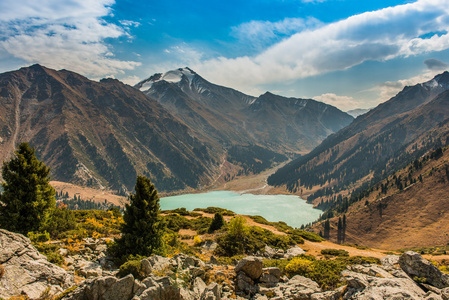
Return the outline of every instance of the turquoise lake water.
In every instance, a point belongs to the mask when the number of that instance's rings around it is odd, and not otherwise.
[[[233,211],[238,214],[249,215],[258,215],[262,216],[269,221],[277,222],[282,221],[293,227],[299,227],[303,224],[306,224],[315,221],[323,211],[313,208],[313,206],[297,196],[289,195],[264,195],[242,194],[237,192],[223,191],[214,191],[212,192],[165,197],[160,199],[161,210],[169,210],[184,207],[190,211],[195,208],[218,207],[225,208]]]

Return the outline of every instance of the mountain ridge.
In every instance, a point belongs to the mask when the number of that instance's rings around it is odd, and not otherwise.
[[[165,107],[183,120],[188,125],[194,127],[199,125],[212,131],[218,127],[224,128],[234,140],[260,144],[272,150],[281,152],[285,154],[307,153],[329,134],[335,132],[349,124],[354,119],[347,114],[329,105],[310,99],[289,98],[278,96],[268,92],[258,97],[249,96],[233,89],[216,85],[207,81],[189,68],[181,68],[176,70],[155,74],[135,85],[135,87],[158,101]],[[335,123],[320,122],[319,117],[320,113],[324,113],[328,108],[332,113],[332,119]],[[220,145],[230,145],[231,141],[222,136],[214,138]],[[305,103],[301,106],[294,106],[291,102]],[[202,111],[197,110],[197,103],[201,104]],[[270,121],[274,121],[275,126],[271,126]],[[307,122],[302,120],[307,118]]]
[[[35,146],[38,157],[51,167],[53,179],[88,186],[101,188],[108,187],[117,190],[131,190],[137,173],[151,177],[161,191],[195,189],[226,178],[221,167],[229,149],[239,149],[240,157],[232,157],[231,172],[236,174],[248,166],[253,170],[261,170],[259,164],[268,167],[283,157],[277,154],[289,152],[272,141],[264,141],[259,138],[266,135],[270,126],[278,126],[272,122],[255,135],[243,129],[250,124],[241,121],[246,112],[242,109],[254,103],[257,98],[249,96],[229,88],[218,86],[208,82],[189,69],[182,69],[170,75],[168,81],[162,79],[164,74],[153,76],[151,86],[160,86],[155,92],[161,92],[158,101],[136,89],[115,79],[107,78],[96,82],[76,73],[66,70],[56,71],[37,64],[14,71],[0,74],[0,159],[5,160],[10,158],[18,142],[27,141]],[[257,157],[248,162],[247,153],[253,153],[267,160],[259,162]],[[341,113],[346,122],[353,119]],[[163,105],[179,110],[177,114]],[[199,97],[192,98],[183,91]],[[178,87],[173,82],[183,83]]]
[[[404,157],[403,148],[445,119],[449,117],[445,104],[445,99],[438,102],[431,102],[449,88],[449,72],[444,72],[428,82],[405,88],[393,98],[357,118],[350,125],[336,133],[329,136],[318,146],[308,154],[290,163],[269,178],[269,183],[273,185],[286,184],[289,190],[297,192],[302,189],[308,189],[318,185],[324,185],[335,192],[353,185],[360,184],[362,179],[374,182],[383,176],[383,172],[388,173],[401,166],[406,161],[395,159],[400,156]],[[406,154],[414,153],[424,146],[428,151],[430,146],[423,145],[416,149],[407,149]],[[431,117],[425,115],[431,111],[434,113]],[[413,118],[416,113],[417,118]],[[303,171],[307,169],[307,173]]]

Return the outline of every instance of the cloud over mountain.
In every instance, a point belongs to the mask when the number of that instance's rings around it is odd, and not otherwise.
[[[128,22],[118,25],[106,22],[103,18],[112,14],[111,7],[115,2],[111,0],[104,0],[94,1],[86,0],[64,1],[49,0],[43,3],[29,0],[24,1],[4,1],[0,3],[0,25],[2,29],[0,36],[0,56],[8,55],[21,60],[26,64],[38,62],[51,67],[71,69],[86,75],[96,77],[119,73],[125,70],[134,68],[141,63],[121,60],[114,57],[113,50],[104,40],[111,38],[115,39],[127,36],[126,28],[138,25],[134,22]]]
[[[193,67],[214,81],[235,86],[243,90],[247,89],[247,85],[258,85],[272,82],[302,78],[339,70],[344,70],[367,61],[384,61],[399,57],[406,57],[432,51],[440,51],[449,48],[449,0],[420,0],[413,3],[391,7],[352,16],[346,19],[316,28],[303,30],[288,37],[258,54],[253,56],[243,56],[231,58],[221,57],[204,61]],[[248,23],[261,25],[256,30],[257,35],[264,36],[258,29],[265,28],[269,36],[275,27],[257,23]],[[230,71],[236,76],[229,77]]]

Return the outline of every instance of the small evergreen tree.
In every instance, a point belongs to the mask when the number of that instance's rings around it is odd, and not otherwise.
[[[42,162],[37,159],[35,155],[35,149],[30,147],[27,143],[21,143],[15,153],[15,157],[8,162],[3,162],[2,173],[4,181],[2,184],[3,192],[0,196],[0,227],[12,231],[26,234],[30,231],[38,231],[44,222],[49,211],[55,207],[55,191],[49,183],[50,179],[50,169]]]
[[[121,228],[122,235],[111,248],[112,254],[120,260],[124,261],[131,255],[136,255],[149,256],[153,254],[162,254],[164,246],[162,237],[163,235],[163,224],[160,215],[159,197],[156,189],[149,179],[144,176],[138,176],[135,188],[135,193],[129,196],[130,203],[126,205],[126,209],[123,216],[124,222]]]
[[[339,217],[337,229],[338,230],[337,235],[337,243],[340,244],[342,243],[342,232],[343,228],[342,221],[341,217]]]
[[[221,213],[215,213],[214,218],[209,228],[209,231],[210,233],[215,231],[223,227],[225,223],[225,222]]]
[[[330,235],[330,222],[328,218],[324,223],[324,236],[322,236],[326,239],[329,239]]]

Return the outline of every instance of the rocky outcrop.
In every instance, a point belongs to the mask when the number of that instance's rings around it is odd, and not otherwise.
[[[350,265],[340,274],[345,285],[331,291],[323,291],[319,284],[311,279],[298,275],[288,278],[276,267],[263,268],[263,258],[251,256],[246,257],[237,262],[235,267],[224,265],[208,264],[197,258],[182,254],[169,258],[155,255],[142,260],[138,280],[130,274],[122,278],[116,278],[117,270],[107,269],[107,264],[101,264],[100,259],[92,260],[88,253],[82,253],[75,256],[67,256],[66,260],[73,260],[72,267],[86,278],[76,289],[66,294],[62,299],[79,300],[123,299],[130,300],[164,299],[207,300],[235,299],[280,300],[310,299],[315,300],[366,299],[404,299],[449,300],[449,292],[448,275],[441,273],[436,267],[416,253],[407,252],[400,256],[392,255],[384,257],[379,264]],[[73,285],[73,277],[61,268],[51,264],[33,247],[28,239],[21,235],[0,230],[0,263],[5,272],[0,278],[0,299],[25,294],[32,299],[37,299],[44,291],[56,294]],[[85,248],[94,251],[101,245],[101,241],[94,240]],[[105,255],[100,246],[99,253]]]
[[[400,257],[399,262],[400,267],[412,278],[417,277],[421,281],[425,283],[440,289],[444,288],[449,287],[449,275],[443,273],[436,267],[430,262],[425,259],[419,254],[415,252],[410,251],[406,252]]]
[[[0,229],[0,263],[4,269],[4,273],[0,280],[0,298],[7,298],[21,294],[27,296],[31,299],[37,299],[45,291],[49,289],[51,294],[57,294],[74,285],[74,277],[63,269],[55,265],[48,262],[47,258],[39,253],[28,238],[22,235]]]
[[[196,299],[207,300],[218,300],[222,298],[222,286],[214,282],[207,285],[204,281],[204,274],[209,268],[204,262],[199,259],[183,254],[178,254],[171,258],[154,255],[141,261],[142,269],[145,278],[141,281],[136,279],[130,274],[120,279],[112,276],[89,278],[79,285],[76,290],[66,295],[63,299],[78,300],[95,300],[118,299],[148,300],[153,299],[171,299],[175,300],[180,299],[192,300]],[[171,276],[158,276],[154,274],[165,274]]]

